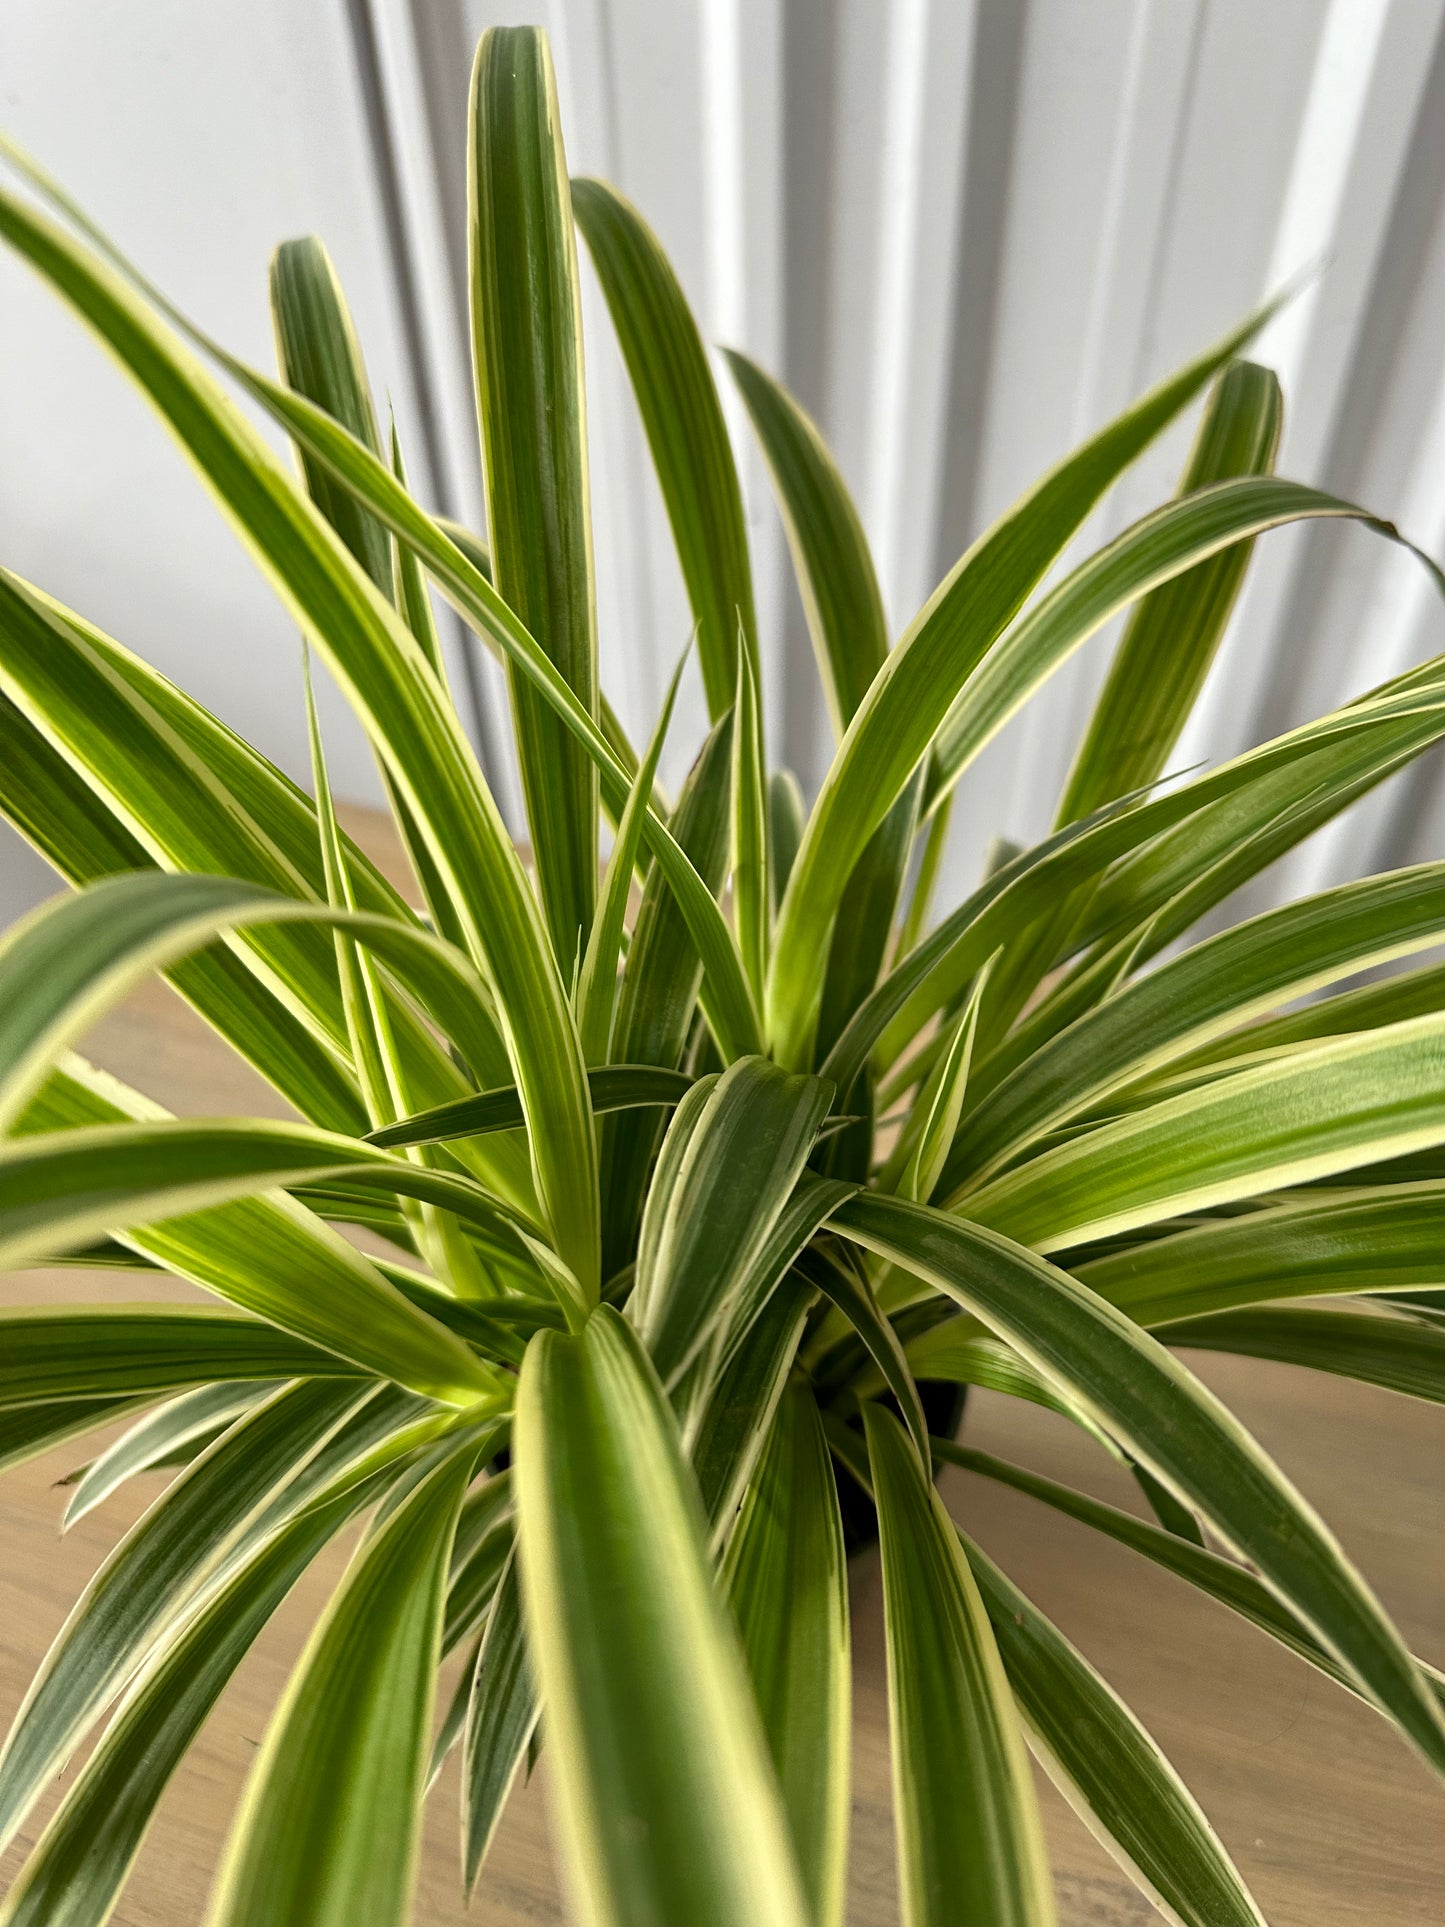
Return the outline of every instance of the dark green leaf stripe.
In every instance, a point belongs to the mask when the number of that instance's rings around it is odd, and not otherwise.
[[[837,735],[843,734],[881,667],[888,650],[887,628],[879,586],[860,518],[846,486],[814,423],[790,394],[745,355],[729,350],[725,355],[768,462],[793,557],[794,567],[822,680]]]
[[[536,1729],[539,1707],[528,1656],[521,1604],[518,1560],[514,1549],[504,1566],[473,1671],[465,1725],[462,1813],[464,1882],[468,1894],[474,1889],[515,1776]]]
[[[1393,540],[1403,540],[1394,525],[1338,498],[1271,476],[1221,482],[1152,512],[1090,558],[1018,622],[983,659],[963,687],[938,736],[935,749],[936,783],[950,785],[1042,682],[1067,657],[1123,607],[1156,584],[1170,580],[1233,544],[1294,520],[1348,517]],[[1440,587],[1444,586],[1432,560],[1415,550]]]
[[[222,1309],[205,1306],[103,1305],[6,1309],[0,1319],[0,1408],[59,1400],[164,1394],[188,1385],[221,1380],[357,1375],[358,1368],[335,1354],[314,1347],[272,1325]]]
[[[364,1486],[308,1508],[270,1540],[166,1637],[127,1695],[10,1890],[0,1917],[3,1927],[100,1927],[110,1914],[170,1778],[251,1644],[309,1563],[370,1494]]]
[[[931,1471],[927,1423],[907,1355],[891,1322],[882,1315],[867,1276],[855,1271],[846,1258],[809,1251],[798,1264],[801,1275],[818,1287],[850,1324],[867,1349],[884,1383],[896,1398],[925,1470]]]
[[[719,1373],[696,1422],[691,1428],[690,1458],[714,1545],[726,1537],[786,1386],[814,1292],[794,1273],[779,1282]]]
[[[457,1515],[476,1454],[476,1441],[444,1455],[359,1551],[299,1663],[252,1769],[207,1917],[214,1927],[272,1918],[336,1927],[364,1918],[380,1927],[401,1927],[409,1911],[434,1696],[448,1560]]]
[[[0,1407],[0,1470],[9,1469],[44,1453],[59,1444],[128,1415],[146,1401],[142,1398],[92,1396],[47,1400],[43,1402]]]
[[[752,579],[742,500],[733,455],[715,385],[697,326],[675,275],[650,227],[618,190],[601,181],[580,178],[572,183],[572,207],[601,282],[644,424],[698,633],[698,646],[710,716],[715,722],[733,701],[739,631],[754,662],[757,648]]]
[[[833,1097],[831,1086],[819,1079],[787,1073],[762,1058],[747,1058],[734,1063],[705,1094],[694,1117],[679,1109],[674,1131],[687,1133],[675,1174],[668,1182],[659,1168],[644,1225],[635,1289],[628,1311],[666,1384],[673,1385],[706,1339],[716,1318],[766,1242],[799,1177]]]
[[[281,1388],[273,1378],[205,1383],[170,1400],[134,1423],[75,1478],[61,1529],[67,1530],[137,1473],[155,1466],[173,1463],[177,1454],[195,1455],[237,1419]]]
[[[171,1217],[334,1172],[398,1195],[416,1197],[477,1219],[488,1229],[511,1226],[470,1180],[423,1168],[303,1126],[248,1119],[235,1124],[166,1120],[23,1137],[0,1154],[4,1201],[0,1208],[0,1266],[16,1268],[103,1229],[145,1228]],[[271,1278],[254,1261],[212,1287],[298,1336],[455,1405],[498,1394],[497,1376],[444,1327],[415,1308],[373,1266],[333,1267],[325,1293],[308,1291],[309,1281],[285,1274]]]
[[[1445,1724],[1392,1624],[1322,1521],[1233,1417],[1164,1347],[1070,1277],[997,1234],[918,1205],[873,1196],[851,1200],[834,1215],[835,1227],[950,1295],[1012,1345],[1038,1370],[1073,1398],[1179,1499],[1199,1511],[1310,1627],[1436,1767],[1445,1770]]]
[[[1246,1567],[1127,1512],[983,1452],[934,1437],[935,1457],[1014,1488],[1134,1550],[1238,1614],[1352,1693],[1359,1695],[1358,1684],[1275,1595]],[[1436,1701],[1445,1709],[1445,1678],[1419,1660],[1415,1663]]]

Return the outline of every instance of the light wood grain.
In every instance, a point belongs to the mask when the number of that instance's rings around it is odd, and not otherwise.
[[[1445,1919],[1445,1798],[1376,1717],[1263,1638],[1150,1566],[1018,1495],[956,1472],[943,1485],[955,1514],[1121,1690],[1183,1772],[1251,1881],[1273,1927],[1419,1927]],[[1199,1358],[1196,1364],[1325,1513],[1421,1653],[1445,1663],[1445,1412],[1387,1394],[1252,1361]],[[339,1546],[308,1575],[251,1654],[169,1794],[115,1919],[125,1927],[177,1927],[197,1921],[238,1789],[287,1671],[346,1554]],[[77,1458],[74,1445],[0,1478],[0,1716],[8,1719],[37,1663],[100,1556],[161,1485],[143,1478],[60,1539],[61,1497],[52,1484]],[[563,1919],[546,1841],[545,1765],[509,1810],[477,1900],[464,1909],[457,1874],[455,1766],[444,1776],[429,1805],[416,1913],[417,1927],[514,1927]],[[107,1020],[88,1044],[94,1057],[179,1111],[209,1114],[282,1108],[159,983]],[[852,1921],[863,1927],[895,1922],[887,1800],[888,1768],[879,1592],[871,1560],[854,1575],[857,1713]],[[965,1428],[969,1441],[1131,1507],[1131,1484],[1059,1419],[1021,1402],[975,1393]],[[1157,1917],[1048,1786],[1043,1795],[1065,1927],[1140,1927]],[[54,1270],[0,1279],[6,1303],[187,1294],[176,1282]]]

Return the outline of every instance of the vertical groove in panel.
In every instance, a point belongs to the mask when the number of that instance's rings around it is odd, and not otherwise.
[[[1192,119],[1193,90],[1205,13],[1199,0],[1137,0],[1124,56],[1113,149],[1102,189],[1098,236],[1082,312],[1077,384],[1066,444],[1075,446],[1124,409],[1148,386],[1152,339],[1166,257],[1165,244]],[[1016,725],[1011,813],[1023,834],[1038,834],[1048,821],[1117,635],[1117,622],[1059,668]],[[1126,474],[1069,548],[1071,564],[1108,539],[1155,499],[1148,479]]]
[[[813,5],[784,7],[782,98],[782,244],[784,271],[781,374],[787,386],[816,421],[827,424],[829,364],[835,320],[830,281],[842,212],[833,201],[833,152],[839,136],[839,0],[815,0]],[[832,754],[832,736],[801,600],[790,568],[783,571],[783,761],[795,771],[809,796],[817,789]]]
[[[931,590],[945,434],[943,429],[955,304],[956,260],[976,16],[972,0],[900,0],[890,17],[878,207],[879,241],[867,441],[866,523],[872,533],[883,594],[894,629],[903,628]]]
[[[1393,36],[1389,0],[1331,0],[1314,63],[1309,95],[1276,225],[1273,251],[1262,295],[1293,285],[1297,291],[1250,352],[1280,375],[1285,397],[1285,425],[1280,464],[1284,473],[1320,479],[1345,365],[1339,350],[1348,309],[1356,307],[1374,265],[1372,244],[1396,181],[1403,139],[1412,117],[1409,95],[1420,66],[1419,31],[1428,9],[1394,10]],[[1279,708],[1278,682],[1291,666],[1280,655],[1281,630],[1308,538],[1286,533],[1261,546],[1234,625],[1181,747],[1181,760],[1236,753],[1273,724]],[[1371,160],[1377,163],[1362,207],[1349,205]]]

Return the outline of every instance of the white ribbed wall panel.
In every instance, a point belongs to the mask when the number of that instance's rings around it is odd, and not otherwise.
[[[6,116],[178,293],[239,346],[261,353],[263,250],[254,236],[318,224],[343,260],[379,379],[394,395],[422,486],[454,514],[480,516],[466,311],[464,146],[468,67],[476,35],[492,22],[539,19],[552,33],[572,169],[613,177],[658,229],[710,339],[741,346],[782,375],[820,419],[865,516],[897,631],[972,537],[1078,440],[1291,276],[1303,289],[1260,342],[1287,390],[1283,472],[1362,499],[1439,554],[1445,541],[1445,0],[789,0],[332,0],[167,9],[172,74],[155,113],[138,116],[144,71],[76,106],[70,60],[98,37],[123,45],[153,0],[124,0],[104,12],[11,0]],[[206,697],[292,768],[300,739],[290,673],[238,679],[234,633],[244,618],[263,653],[283,648],[284,626],[225,561],[225,624],[195,569],[163,559],[182,474],[151,454],[124,470],[137,412],[27,291],[9,330],[0,560],[34,570]],[[1445,618],[1422,572],[1377,539],[1340,528],[1269,537],[1178,760],[1212,760],[1356,693],[1445,644]],[[664,515],[600,295],[583,260],[603,680],[632,731],[644,735],[690,623]],[[1046,828],[1088,704],[1106,666],[1112,631],[1084,649],[962,782],[948,886],[963,889],[995,833],[1031,838]],[[830,749],[810,653],[762,469],[730,397],[752,533],[772,749],[816,785]],[[1251,901],[1445,850],[1441,772],[1428,760],[1252,888]],[[1172,492],[1192,425],[1185,422],[1149,453],[1092,520],[1074,556]],[[19,393],[15,351],[56,398],[74,381],[86,404],[63,423],[65,464],[37,445],[45,417]],[[482,741],[508,808],[516,808],[493,671],[481,675]],[[122,541],[77,475],[93,442],[101,475],[131,474]],[[695,686],[680,704],[668,774],[676,780],[704,723]],[[307,158],[281,190],[252,149]],[[303,50],[291,88],[253,82],[295,46]],[[9,859],[2,909],[31,890]],[[231,49],[242,18],[258,24],[248,61]],[[364,758],[342,760],[343,781],[367,794]],[[178,75],[188,88],[185,111],[166,106]]]

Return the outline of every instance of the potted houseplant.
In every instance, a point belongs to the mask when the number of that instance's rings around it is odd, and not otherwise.
[[[1445,665],[1435,662],[1217,769],[1160,782],[1228,618],[1255,536],[1283,521],[1363,512],[1272,474],[1281,403],[1273,376],[1242,358],[1258,316],[1093,436],[971,547],[892,647],[859,518],[812,423],[765,371],[727,357],[777,489],[839,745],[811,811],[786,773],[766,771],[746,524],[712,370],[678,285],[644,220],[608,186],[567,180],[545,37],[520,29],[485,37],[473,80],[471,295],[489,546],[422,509],[376,419],[340,287],[318,242],[283,246],[272,270],[281,377],[250,370],[185,322],[24,155],[0,195],[0,233],[98,333],[172,428],[370,732],[417,885],[414,909],[338,830],[313,710],[314,800],[129,651],[34,587],[0,571],[0,806],[76,889],[15,927],[0,950],[0,1258],[158,1267],[206,1288],[215,1302],[44,1307],[0,1320],[0,1451],[8,1463],[125,1418],[72,1504],[162,1461],[183,1469],[103,1563],[40,1669],[0,1757],[0,1838],[9,1842],[64,1759],[100,1731],[3,1902],[5,1924],[105,1919],[171,1774],[250,1643],[312,1559],[348,1524],[365,1528],[266,1733],[213,1891],[213,1923],[402,1922],[432,1761],[462,1746],[464,1879],[474,1884],[517,1767],[542,1745],[577,1916],[614,1927],[830,1927],[841,1919],[850,1784],[847,1544],[878,1537],[885,1599],[901,1912],[908,1927],[1053,1919],[1025,1737],[1165,1914],[1200,1927],[1261,1920],[1225,1848],[1137,1718],[943,1509],[933,1477],[948,1462],[1018,1487],[1183,1576],[1372,1704],[1435,1769],[1445,1768],[1442,1680],[1413,1658],[1364,1580],[1276,1465],[1175,1356],[1184,1342],[1440,1391],[1445,975],[1421,967],[1290,1010],[1301,996],[1440,941],[1445,867],[1432,864],[1344,886],[1190,943],[1189,930],[1242,882],[1445,733]],[[672,697],[647,745],[630,745],[598,689],[574,223],[594,259],[639,403],[691,602],[711,729],[675,798],[655,778]],[[963,903],[931,922],[930,895],[956,779],[1020,704],[1087,637],[1123,608],[1132,612],[1047,840],[1004,857]],[[173,1118],[74,1053],[93,1017],[156,969],[290,1102],[295,1121]],[[1155,1524],[957,1443],[955,1389],[977,1383],[1047,1403],[1137,1473]],[[506,831],[449,696],[428,586],[506,663],[530,832],[530,872]],[[1180,494],[1041,592],[1040,583],[1116,476],[1197,397],[1205,409]],[[302,462],[294,479],[225,397],[224,377],[290,432]],[[456,1699],[436,1707],[440,1660],[467,1655]],[[1366,1308],[1291,1303],[1328,1292],[1368,1295]],[[599,814],[616,830],[599,877]]]

